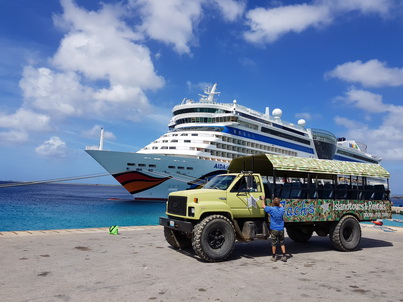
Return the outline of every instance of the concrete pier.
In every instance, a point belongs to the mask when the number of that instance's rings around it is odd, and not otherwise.
[[[395,214],[399,214],[403,215],[403,207],[392,207],[392,213]]]
[[[106,229],[62,230],[0,233],[0,301],[134,301],[325,301],[403,301],[402,270],[400,263],[403,247],[403,230],[399,228],[382,229],[371,225],[362,225],[363,237],[358,251],[348,253],[335,251],[331,246],[328,237],[313,236],[308,243],[296,243],[286,237],[286,245],[289,256],[288,262],[270,262],[269,241],[257,241],[249,243],[237,243],[234,252],[227,262],[209,263],[201,262],[192,250],[180,251],[170,248],[164,239],[162,227],[120,227],[120,235],[110,235]]]

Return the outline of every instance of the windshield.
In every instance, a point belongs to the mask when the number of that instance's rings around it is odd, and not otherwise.
[[[208,189],[213,189],[226,190],[235,178],[235,175],[219,175],[214,177],[209,181],[206,184],[203,188]]]

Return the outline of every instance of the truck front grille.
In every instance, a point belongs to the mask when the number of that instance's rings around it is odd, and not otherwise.
[[[187,202],[187,197],[179,196],[169,196],[168,201],[168,213],[177,215],[186,216]]]

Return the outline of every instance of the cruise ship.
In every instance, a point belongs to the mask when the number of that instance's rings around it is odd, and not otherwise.
[[[169,131],[137,152],[124,152],[103,150],[103,129],[99,147],[87,147],[85,151],[110,173],[136,200],[151,201],[166,201],[169,193],[174,191],[200,187],[214,175],[226,172],[231,159],[242,156],[264,153],[313,158],[371,163],[378,164],[381,159],[368,153],[364,144],[338,137],[326,130],[306,128],[306,120],[300,119],[296,125],[282,120],[282,110],[277,108],[270,113],[269,108],[265,107],[265,114],[239,104],[235,100],[230,103],[217,102],[217,84],[206,88],[198,101],[186,98],[172,109],[173,116],[168,125]]]

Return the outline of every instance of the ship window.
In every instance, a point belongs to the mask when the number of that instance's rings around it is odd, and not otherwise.
[[[185,143],[190,143],[192,141],[190,140],[184,140]]]
[[[175,139],[173,140],[170,141],[174,143],[178,142],[179,141]]]
[[[150,164],[147,166],[152,167],[154,167],[155,169],[156,165],[154,164]]]
[[[138,164],[139,167],[145,167],[147,165],[145,164]]]
[[[182,136],[188,136],[188,134],[187,133],[183,133],[183,134],[180,135]]]
[[[186,169],[184,167],[180,166],[178,166],[178,169]]]
[[[170,146],[169,149],[176,149],[176,147]]]
[[[187,170],[193,170],[193,167],[187,167]]]
[[[128,166],[135,166],[135,163],[127,163]]]
[[[193,133],[190,135],[194,136],[198,136],[198,134],[197,133]]]
[[[173,113],[174,117],[176,115],[187,113],[199,112],[210,113],[230,113],[230,111],[226,110],[219,109],[213,108],[208,108],[199,107],[195,108],[190,108],[182,109],[178,110]]]
[[[168,149],[168,147],[167,146],[163,146],[163,147],[160,148],[162,149]]]
[[[278,131],[271,129],[263,127],[262,126],[261,131],[264,133],[270,134],[284,138],[295,141],[305,144],[310,145],[310,141],[307,140],[299,137]]]
[[[169,169],[175,169],[175,166],[168,166]]]

